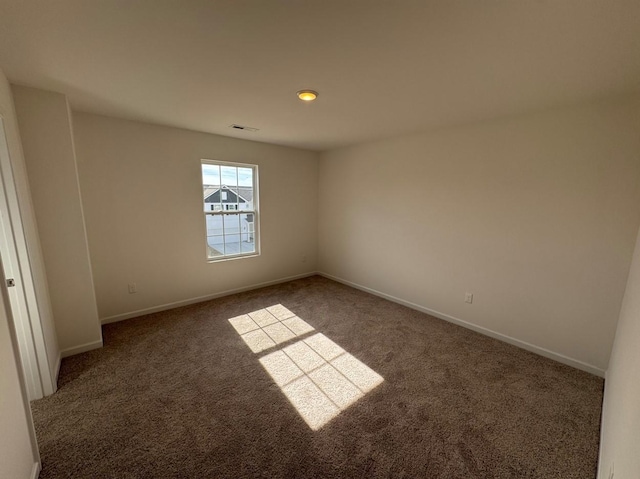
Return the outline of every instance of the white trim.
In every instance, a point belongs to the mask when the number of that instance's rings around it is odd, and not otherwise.
[[[61,351],[61,358],[65,358],[67,357],[103,347],[103,343],[102,339],[87,343],[77,346],[65,349]]]
[[[338,282],[383,298],[419,311],[474,331],[479,333],[502,341],[559,362],[593,374],[601,377],[605,376],[606,371],[592,365],[526,342],[471,323],[455,317],[422,306],[352,282],[323,272],[318,272],[319,275]]]
[[[205,257],[208,263],[212,263],[226,259],[233,259],[242,258],[248,256],[260,256],[261,252],[261,248],[259,192],[259,165],[255,164],[227,162],[213,159],[201,159],[199,166],[200,175],[202,175],[202,165],[218,166],[221,184],[219,190],[223,188],[221,167],[227,166],[236,168],[236,188],[239,188],[238,172],[238,168],[249,168],[253,170],[253,196],[252,200],[253,206],[252,210],[238,210],[229,212],[225,211],[217,212],[208,212],[204,210],[205,239],[206,253]],[[207,225],[206,221],[209,214],[216,216],[221,215],[224,219],[224,215],[230,215],[253,214],[254,234],[254,252],[242,253],[231,255],[224,254],[217,257],[209,257],[207,234]],[[223,229],[223,237],[225,236],[223,219],[222,223]],[[220,198],[220,204],[222,205],[222,198]],[[236,190],[238,196],[240,190]],[[240,232],[240,239],[242,236],[242,232]]]
[[[244,253],[230,254],[207,259],[207,263],[214,263],[239,259],[251,257],[257,257],[261,254],[254,252],[248,252]]]
[[[35,462],[33,466],[31,475],[31,479],[38,479],[40,471],[41,471],[41,465],[39,461],[37,462]]]
[[[14,172],[15,166],[11,154],[6,133],[4,117],[0,114],[0,239],[3,246],[0,247],[4,262],[4,274],[15,279],[15,285],[8,293],[8,303],[13,315],[22,367],[25,374],[28,400],[33,400],[43,398],[42,376],[39,358],[46,361],[46,351],[39,351],[35,339],[41,331],[37,305],[32,303],[36,297],[28,293],[33,286],[30,268],[30,259],[24,230],[22,210],[18,195]]]
[[[252,290],[273,285],[313,276],[318,274],[316,271],[301,274],[237,288],[207,295],[169,303],[121,314],[111,316],[101,319],[102,324],[108,324],[148,314],[174,309],[179,307],[215,299],[221,297]]]
[[[0,258],[0,284],[3,285],[0,289],[0,316],[6,315],[9,331],[9,337],[18,379],[20,394],[23,404],[29,437],[31,444],[34,463],[38,472],[41,460],[36,435],[29,399],[27,393],[27,387],[24,368],[21,363],[21,354],[18,348],[19,347],[17,335],[15,326],[16,322],[9,304],[9,297],[7,289],[4,285],[5,279],[2,258]]]
[[[54,389],[57,390],[57,385],[60,371],[62,355],[62,352],[59,352],[57,357],[55,370],[54,375],[55,380]]]

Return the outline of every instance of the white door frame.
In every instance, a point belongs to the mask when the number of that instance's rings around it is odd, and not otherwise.
[[[11,343],[11,347],[15,361],[16,370],[19,382],[20,394],[24,407],[32,450],[34,463],[32,474],[31,478],[38,478],[41,468],[41,459],[30,406],[28,398],[27,383],[23,370],[20,366],[21,360],[17,338],[16,324],[9,304],[9,296],[6,289],[0,287],[0,321],[3,321],[2,315],[6,316],[6,319]],[[0,286],[5,281],[5,277],[3,273],[3,258],[0,254]],[[3,364],[3,367],[13,368],[14,364]],[[3,394],[14,394],[14,391],[3,391]]]
[[[3,259],[4,277],[15,279],[15,286],[6,288],[12,313],[29,400],[34,400],[53,393],[56,388],[49,363],[31,267],[31,263],[17,193],[4,125],[4,120],[0,114],[0,255]],[[6,284],[0,285],[4,289]]]

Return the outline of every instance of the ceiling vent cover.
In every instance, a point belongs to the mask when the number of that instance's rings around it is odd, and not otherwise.
[[[237,130],[242,130],[244,131],[255,132],[260,130],[257,128],[240,125],[234,124],[230,125],[228,127]]]

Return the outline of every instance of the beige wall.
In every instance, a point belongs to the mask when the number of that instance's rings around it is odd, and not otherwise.
[[[34,287],[26,288],[32,303],[37,303],[37,311],[34,316],[40,318],[41,335],[36,335],[36,341],[42,339],[45,343],[43,347],[46,351],[46,361],[39,361],[46,364],[50,377],[50,382],[54,384],[57,372],[57,367],[60,351],[58,346],[49,295],[45,269],[28,181],[11,89],[9,83],[0,69],[0,115],[4,120],[5,132],[11,161],[15,187],[22,221],[20,225],[24,233],[24,241],[18,241],[18,252],[25,281]]]
[[[324,153],[320,162],[319,219],[319,270],[334,276],[469,323],[473,328],[482,328],[534,350],[600,374],[606,370],[640,217],[640,110],[638,98],[622,98],[611,102],[584,106],[385,140]],[[464,302],[465,291],[474,293],[473,305]]]
[[[317,231],[317,153],[165,127],[74,112],[74,123],[80,178],[100,318],[118,319],[133,312],[316,271]],[[206,262],[204,219],[203,215],[200,162],[202,158],[259,165],[261,256],[211,263]],[[129,295],[127,285],[133,282],[137,284],[138,293]]]
[[[1,288],[0,295],[0,478],[23,479],[30,479],[35,466],[39,458],[30,412],[26,400],[26,391],[20,375],[19,359],[13,326],[10,322],[10,312],[8,308],[8,300],[5,288]],[[4,281],[0,260],[0,281]]]
[[[640,470],[640,457],[638,449],[640,442],[640,383],[639,379],[640,369],[640,233],[639,233],[616,333],[608,371],[606,376],[602,431],[601,451],[598,478],[609,479],[610,471],[615,471],[615,478],[637,478]]]
[[[44,258],[53,312],[59,344],[64,356],[102,345],[101,331],[97,310],[83,215],[72,132],[71,117],[66,97],[61,94],[37,89],[13,85],[13,93],[32,195]]]

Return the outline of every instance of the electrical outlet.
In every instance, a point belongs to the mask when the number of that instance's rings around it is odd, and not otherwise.
[[[129,294],[137,293],[137,287],[136,283],[129,283],[128,286],[128,290]]]
[[[465,302],[468,303],[472,303],[473,301],[473,294],[468,292],[465,295]]]

